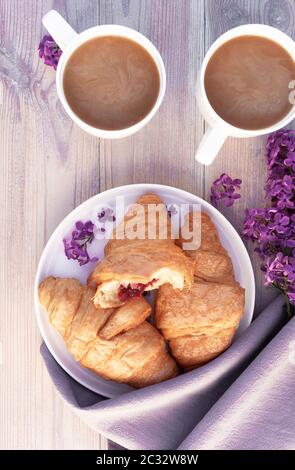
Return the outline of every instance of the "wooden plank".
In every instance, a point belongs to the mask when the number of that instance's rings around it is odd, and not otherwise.
[[[106,441],[80,420],[62,401],[54,389],[38,352],[41,339],[35,320],[33,301],[33,285],[36,267],[45,243],[60,220],[79,203],[96,193],[99,189],[99,141],[79,131],[65,114],[57,98],[55,86],[55,72],[42,64],[37,55],[37,48],[42,32],[41,19],[43,14],[53,6],[51,1],[13,1],[0,2],[1,30],[0,58],[1,96],[1,120],[0,135],[1,147],[0,170],[1,177],[0,196],[2,219],[0,228],[1,246],[3,250],[1,269],[1,319],[0,338],[3,355],[0,376],[1,399],[0,404],[0,448],[31,449],[96,449],[106,447]],[[69,15],[74,26],[83,29],[93,22],[98,22],[98,10],[96,2],[87,5],[87,16],[85,2],[71,2],[54,2],[61,12]]]
[[[166,65],[167,77],[167,89],[165,98],[159,111],[150,124],[133,136],[119,141],[101,141],[100,151],[101,159],[101,189],[132,183],[157,183],[175,186],[203,195],[203,170],[195,165],[194,158],[196,143],[202,134],[202,119],[198,113],[195,95],[196,74],[202,58],[204,46],[203,39],[203,1],[153,0],[145,0],[115,1],[111,2],[107,0],[100,2],[101,7],[100,14],[102,23],[116,23],[133,27],[147,36],[158,48]]]

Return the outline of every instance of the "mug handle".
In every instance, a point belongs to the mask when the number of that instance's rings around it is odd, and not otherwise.
[[[216,123],[213,127],[209,127],[202,138],[196,153],[195,157],[197,161],[205,165],[209,165],[213,162],[226,139],[228,135],[225,126],[220,123]]]
[[[61,49],[61,50],[65,50],[67,47],[73,40],[77,35],[76,31],[71,27],[59,13],[55,10],[51,10],[43,16],[42,21],[44,26],[50,34]]]

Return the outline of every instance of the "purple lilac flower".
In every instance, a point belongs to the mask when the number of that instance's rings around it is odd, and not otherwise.
[[[276,254],[273,260],[269,259],[266,264],[265,277],[265,281],[266,285],[274,284],[289,283],[294,286],[295,278],[295,258],[286,256],[280,252]]]
[[[249,209],[246,211],[243,231],[244,237],[253,241],[256,246],[255,250],[263,260],[262,269],[265,274],[265,284],[274,286],[280,289],[286,296],[289,315],[291,311],[291,305],[295,306],[295,130],[282,130],[269,135],[266,146],[266,151],[268,175],[265,188],[266,198],[269,202],[270,207]]]
[[[247,238],[253,241],[259,240],[265,242],[269,241],[273,241],[274,238],[270,229],[269,228],[268,223],[274,220],[276,213],[276,209],[268,208],[256,208],[251,209],[246,209],[246,217],[244,222],[244,226],[243,235]]]
[[[269,286],[270,285],[279,282],[283,276],[283,269],[284,269],[283,265],[284,257],[283,253],[280,252],[275,255],[274,259],[268,258],[268,259],[265,265],[265,285]]]
[[[56,69],[62,52],[58,45],[55,42],[53,38],[49,35],[45,35],[40,42],[38,50],[39,50],[39,57],[43,59],[45,64],[54,67],[54,69]]]
[[[218,200],[223,200],[225,206],[229,207],[233,205],[235,201],[241,197],[240,193],[235,192],[240,189],[242,181],[241,179],[233,179],[225,173],[222,173],[219,178],[214,181],[211,187],[211,202],[216,208]]]
[[[290,168],[293,171],[295,171],[295,151],[290,151],[287,153],[287,157],[284,161],[284,164],[285,166]]]
[[[272,199],[272,202],[275,202],[278,209],[293,208],[294,206],[294,193],[295,177],[290,175],[284,175],[283,178],[274,179],[273,176],[268,178],[267,183],[265,188],[266,192],[266,197]]]
[[[87,250],[87,246],[93,242],[94,236],[94,225],[90,220],[84,223],[81,221],[77,221],[70,237],[63,239],[64,248],[65,254],[67,258],[78,261],[80,266],[87,264],[89,262],[94,262],[99,261],[97,257],[90,258]]]
[[[271,231],[275,232],[279,235],[287,233],[289,230],[290,217],[282,212],[278,212],[276,213],[275,213],[273,222],[269,223],[268,226]]]

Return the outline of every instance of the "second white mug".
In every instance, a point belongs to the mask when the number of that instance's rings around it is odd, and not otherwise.
[[[208,125],[207,129],[200,143],[196,153],[196,160],[201,163],[207,165],[211,164],[214,160],[226,139],[228,136],[239,137],[252,137],[267,134],[282,128],[295,118],[295,105],[291,110],[283,119],[271,126],[266,128],[255,130],[248,130],[235,127],[222,119],[215,111],[211,105],[206,94],[204,81],[206,69],[209,61],[216,50],[226,42],[236,37],[248,35],[260,36],[271,40],[282,46],[293,57],[295,57],[295,42],[287,35],[277,29],[270,26],[259,24],[244,25],[231,29],[217,39],[210,47],[203,61],[197,82],[197,99],[200,110]]]

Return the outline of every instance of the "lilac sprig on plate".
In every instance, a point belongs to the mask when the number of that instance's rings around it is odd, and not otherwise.
[[[241,179],[233,179],[225,173],[222,173],[219,178],[214,181],[211,187],[211,194],[210,199],[213,206],[217,207],[218,201],[222,201],[226,207],[232,206],[236,200],[242,196],[236,191],[240,190],[242,181]]]
[[[266,151],[268,175],[265,187],[266,198],[269,202],[269,207],[250,209],[246,211],[243,234],[245,238],[252,240],[257,245],[255,249],[262,261],[261,267],[265,274],[265,286],[275,286],[285,294],[288,314],[294,314],[295,298],[295,130],[282,130],[271,134],[267,140]]]
[[[95,238],[99,239],[106,236],[106,223],[114,223],[116,220],[113,209],[109,208],[101,208],[98,213],[97,211],[93,220],[89,220],[85,222],[80,221],[76,221],[74,229],[69,237],[63,239],[64,249],[65,254],[68,259],[78,261],[79,265],[82,266],[90,262],[98,262],[98,257],[89,257],[88,248]]]
[[[94,238],[94,225],[90,220],[84,223],[81,221],[77,221],[70,237],[63,239],[64,249],[65,254],[68,259],[79,261],[78,262],[80,266],[84,265],[90,262],[94,262],[98,261],[98,257],[90,257],[88,251],[88,245],[91,244]]]
[[[54,40],[50,35],[45,35],[40,42],[38,49],[39,53],[39,57],[43,59],[43,60],[46,65],[54,67],[54,69],[56,69],[62,52],[61,50]]]

